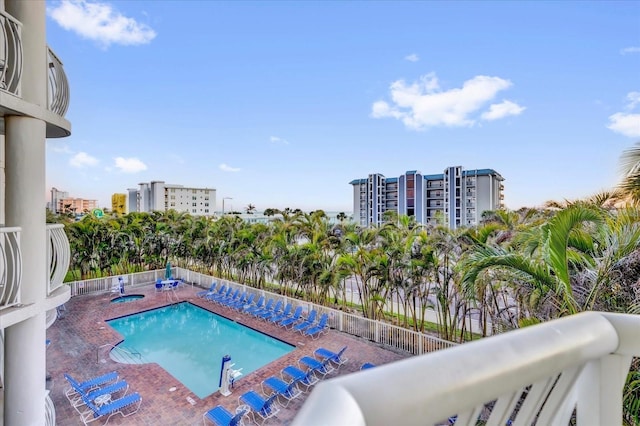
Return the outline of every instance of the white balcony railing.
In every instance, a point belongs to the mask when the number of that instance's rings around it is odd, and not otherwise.
[[[0,90],[5,91],[21,97],[22,56],[22,45],[21,36],[22,26],[20,22],[5,12],[0,11]]]
[[[49,259],[48,272],[49,270],[48,294],[63,285],[63,282],[69,267],[70,259],[70,247],[68,239],[64,230],[64,226],[60,224],[47,224],[47,259]]]
[[[622,408],[623,388],[632,357],[640,355],[640,316],[594,312],[586,312],[465,344],[445,350],[396,362],[353,374],[325,381],[317,385],[294,420],[293,425],[318,425],[339,424],[362,425],[425,425],[442,424],[455,419],[455,425],[474,425],[478,423],[494,426],[502,426],[511,421],[513,425],[566,425],[574,421],[579,425],[622,425]],[[393,392],[372,391],[372,389],[387,389]]]
[[[0,227],[0,309],[7,308],[20,303],[20,293],[22,266],[22,256],[20,246],[20,236],[21,228],[17,227]]]
[[[49,391],[47,389],[45,397],[45,426],[56,426],[56,413],[54,404],[49,395]]]
[[[48,83],[48,109],[62,117],[64,117],[68,109],[70,94],[68,81],[61,62],[52,50],[48,48]]]

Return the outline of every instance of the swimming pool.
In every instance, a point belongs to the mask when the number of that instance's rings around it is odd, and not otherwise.
[[[110,303],[127,303],[135,301],[141,299],[145,297],[144,295],[127,295],[123,296],[120,296],[113,299],[111,299]]]
[[[242,377],[294,350],[294,346],[227,319],[187,302],[177,304],[106,321],[107,323],[122,335],[125,340],[122,344],[129,352],[139,352],[145,361],[157,363],[187,387],[199,398],[203,398],[218,390],[222,356],[230,355],[235,370],[242,368]]]

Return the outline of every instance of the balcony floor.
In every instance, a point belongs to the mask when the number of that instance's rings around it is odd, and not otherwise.
[[[52,342],[47,351],[47,371],[51,376],[48,386],[56,409],[57,426],[82,424],[77,413],[70,405],[64,394],[67,384],[63,374],[68,373],[80,380],[115,370],[130,384],[130,391],[138,391],[144,399],[138,413],[125,418],[115,414],[108,422],[113,425],[202,425],[202,414],[219,403],[233,412],[237,405],[239,395],[251,389],[259,391],[261,381],[272,375],[279,375],[280,370],[290,364],[296,364],[300,357],[313,354],[314,350],[321,346],[336,350],[348,344],[346,355],[349,360],[339,371],[329,374],[326,379],[357,371],[364,362],[371,362],[379,365],[408,357],[409,354],[384,349],[368,341],[332,330],[316,340],[275,326],[238,312],[195,297],[195,293],[203,289],[189,286],[177,291],[181,301],[186,300],[221,315],[235,319],[240,323],[255,328],[296,346],[294,351],[282,358],[236,381],[232,396],[224,397],[217,392],[204,399],[198,398],[157,364],[130,365],[116,363],[110,359],[105,348],[100,351],[101,362],[97,362],[96,348],[104,344],[117,344],[122,338],[106,324],[105,320],[169,304],[164,293],[156,293],[153,285],[128,289],[127,294],[145,294],[145,298],[134,302],[114,304],[109,303],[113,296],[107,293],[74,297],[66,305],[66,313],[47,330],[47,337]],[[267,421],[264,425],[285,425],[290,423],[308,395],[306,394],[281,409],[278,416]],[[169,393],[169,388],[176,386],[177,390]],[[193,406],[186,398],[196,401]]]

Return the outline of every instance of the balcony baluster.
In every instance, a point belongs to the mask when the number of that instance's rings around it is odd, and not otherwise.
[[[20,236],[21,228],[17,227],[4,227],[0,229],[0,309],[8,308],[20,303],[20,294],[22,263],[22,257],[20,245]]]
[[[49,261],[48,269],[49,273],[48,294],[50,294],[62,285],[68,269],[70,261],[70,247],[68,239],[64,230],[64,226],[60,224],[47,224],[47,237],[48,241],[47,250],[47,257]]]
[[[48,78],[49,82],[48,87],[48,109],[62,117],[64,117],[67,111],[69,104],[69,85],[63,68],[62,63],[52,50],[48,47],[48,62],[49,66],[48,73]]]
[[[21,96],[22,57],[22,43],[21,38],[22,24],[10,15],[5,12],[0,12],[0,49],[0,89],[19,97]]]

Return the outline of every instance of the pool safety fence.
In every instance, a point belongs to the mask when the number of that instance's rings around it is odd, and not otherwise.
[[[271,292],[224,279],[178,267],[173,267],[172,272],[174,277],[181,279],[190,286],[208,289],[213,281],[218,281],[218,286],[223,285],[255,295],[255,301],[262,295],[266,300],[273,299],[275,303],[282,301],[284,306],[288,302],[295,306],[302,306],[305,315],[315,309],[318,318],[325,313],[329,316],[328,324],[330,328],[380,344],[386,347],[397,349],[416,355],[427,353],[451,347],[458,344],[434,336],[375,320],[365,318],[360,315],[346,312],[339,310]],[[123,278],[126,289],[154,284],[159,279],[163,279],[167,270],[163,269],[68,283],[71,287],[71,296],[110,291],[113,280],[117,281],[119,277]]]

